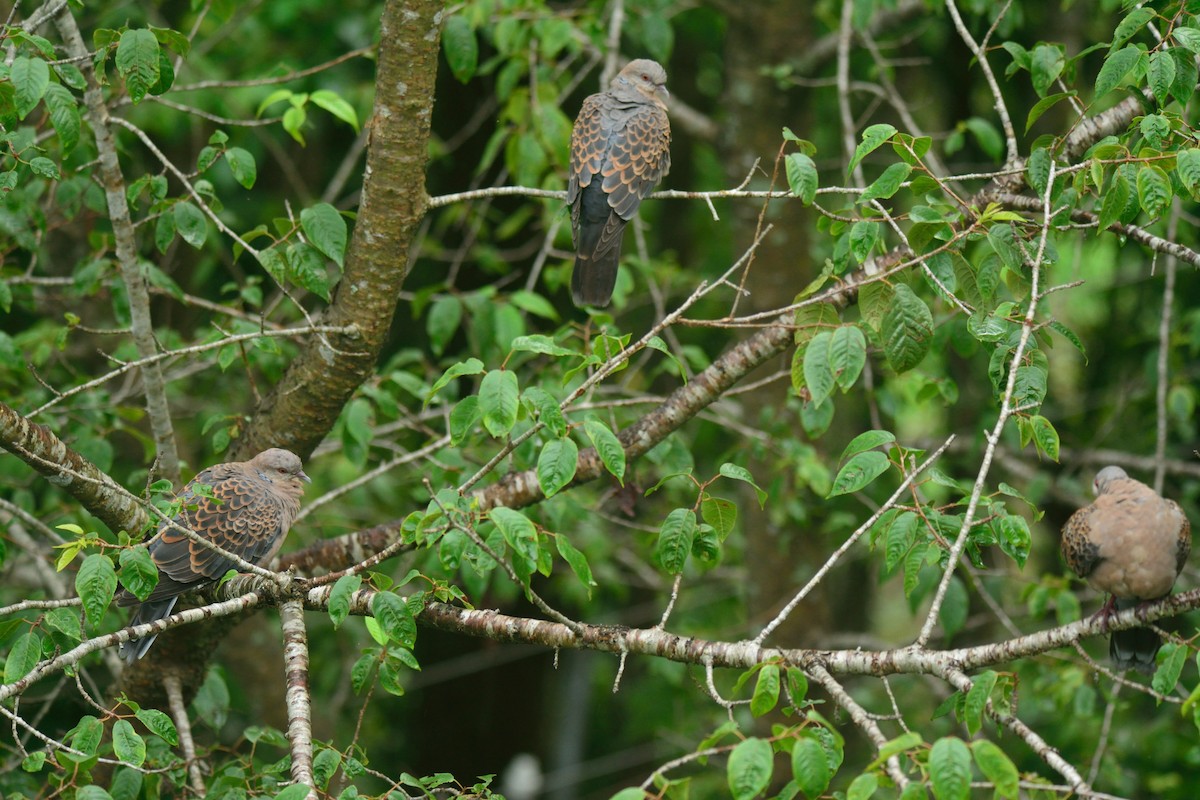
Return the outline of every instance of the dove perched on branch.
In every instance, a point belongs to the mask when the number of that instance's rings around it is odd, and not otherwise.
[[[255,566],[266,564],[275,556],[299,510],[304,483],[310,482],[299,457],[287,450],[273,448],[261,452],[248,461],[217,464],[198,473],[179,495],[184,507],[172,521]],[[119,606],[137,605],[129,624],[134,625],[169,617],[180,594],[215,583],[237,564],[188,537],[164,521],[146,547],[159,571],[159,583],[143,602],[124,589],[115,597]],[[119,654],[129,664],[146,654],[157,636],[133,639],[120,645]],[[199,485],[211,486],[211,496],[198,490]]]
[[[573,127],[567,202],[571,210],[573,237],[577,253],[572,275],[572,296],[576,305],[606,306],[610,302],[615,284],[625,224],[635,215],[641,202],[670,169],[670,126],[666,110],[666,72],[659,63],[644,58],[629,62],[612,81],[607,91],[586,97]]]
[[[1177,503],[1163,498],[1147,485],[1130,478],[1121,467],[1109,466],[1099,471],[1093,483],[1096,501],[1072,514],[1063,527],[1062,552],[1069,567],[1095,589],[1112,595],[1100,613],[1108,614],[1168,595],[1190,552],[1191,544],[1190,524]],[[1110,640],[1110,657],[1117,668],[1153,672],[1157,652],[1161,644],[1159,635],[1147,627],[1112,632]]]

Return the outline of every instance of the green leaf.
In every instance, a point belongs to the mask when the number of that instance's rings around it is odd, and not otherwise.
[[[482,417],[478,396],[472,395],[464,398],[456,404],[450,414],[449,425],[452,446],[460,447]]]
[[[4,671],[4,684],[10,684],[19,680],[29,673],[39,661],[41,653],[41,638],[36,632],[30,631],[20,635],[12,645],[5,662]]]
[[[464,361],[455,364],[448,368],[434,384],[426,401],[426,405],[433,396],[452,381],[460,377],[481,374],[484,370],[484,364],[477,358],[471,357]]]
[[[97,627],[114,597],[117,585],[117,577],[111,560],[102,554],[94,553],[84,559],[75,578],[75,588],[82,601],[86,617],[90,626]]]
[[[747,483],[755,489],[760,507],[764,507],[767,497],[767,492],[759,487],[755,482],[751,473],[746,468],[726,461],[719,466],[719,475]]]
[[[929,766],[934,796],[939,800],[968,800],[970,790],[971,756],[967,747],[960,739],[953,737],[944,737],[935,742],[929,756]]]
[[[96,754],[104,733],[104,726],[97,718],[85,714],[73,730],[70,744],[73,748],[82,752],[89,756]]]
[[[727,767],[727,781],[734,800],[750,800],[763,792],[770,783],[773,767],[773,755],[771,746],[768,741],[752,736],[738,744],[731,753]]]
[[[874,795],[877,790],[880,782],[874,773],[864,773],[855,778],[848,788],[846,794],[846,800],[868,800]]]
[[[870,126],[862,132],[862,142],[857,146],[854,154],[848,166],[848,171],[852,172],[861,160],[867,155],[872,152],[893,136],[898,131],[895,127],[886,123],[881,123]]]
[[[517,416],[519,391],[517,375],[512,370],[492,370],[485,375],[480,384],[479,395],[485,429],[495,438],[507,436],[515,424]]]
[[[1137,8],[1127,15],[1116,27],[1110,49],[1115,49],[1130,39],[1155,16],[1155,12],[1149,8]]]
[[[645,800],[647,794],[640,787],[628,787],[621,790],[612,796],[609,800]]]
[[[79,643],[82,639],[82,627],[79,612],[72,608],[59,608],[48,611],[44,618],[44,623],[46,627],[61,634],[66,637],[73,643]]]
[[[626,456],[625,451],[616,435],[601,421],[594,419],[587,419],[584,424],[585,433],[595,449],[606,469],[624,485],[623,480],[626,468]]]
[[[445,295],[437,298],[430,306],[426,319],[426,331],[430,338],[430,346],[435,355],[441,356],[452,337],[460,330],[464,309],[461,299],[452,295]]]
[[[986,710],[986,704],[997,681],[997,675],[993,670],[988,670],[974,678],[971,689],[966,694],[963,705],[963,721],[970,736],[975,737],[981,729],[983,724],[983,716]]]
[[[997,522],[1001,550],[1015,561],[1019,567],[1023,568],[1031,549],[1032,539],[1028,524],[1024,518],[1017,515],[1007,515],[1000,518]]]
[[[1044,44],[1040,44],[1032,50],[1030,57],[1030,66],[1031,76],[1034,88],[1039,96],[1044,96],[1064,69],[1065,62],[1061,46]]]
[[[597,585],[585,555],[579,550],[563,535],[553,537],[558,551],[581,583],[588,588],[590,597],[590,588]]]
[[[1142,51],[1135,45],[1129,44],[1120,50],[1109,54],[1106,59],[1097,76],[1095,86],[1095,99],[1099,99],[1115,88],[1129,73],[1142,55]]]
[[[136,733],[131,723],[126,719],[118,719],[114,724],[112,734],[112,741],[115,755],[123,762],[139,767],[145,762],[146,754],[146,744],[140,735]]]
[[[531,563],[536,563],[538,555],[538,542],[537,531],[533,523],[519,511],[505,507],[495,507],[488,512],[488,516],[500,531],[505,541],[513,551],[521,556]]]
[[[536,386],[530,386],[522,393],[523,400],[535,410],[539,421],[544,424],[549,432],[554,436],[559,438],[566,437],[568,430],[568,426],[560,408],[558,399],[540,387]]]
[[[829,346],[828,354],[829,364],[837,385],[845,392],[852,388],[864,368],[866,359],[866,339],[861,329],[855,325],[843,325],[833,331]]]
[[[519,336],[512,340],[509,348],[515,351],[524,351],[556,356],[570,356],[581,357],[582,353],[576,350],[556,344],[550,336],[540,335],[533,335]]]
[[[316,755],[313,762],[313,777],[319,788],[324,789],[328,787],[329,782],[340,766],[342,759],[341,753],[331,748],[322,748]]]
[[[317,90],[308,95],[311,102],[351,126],[357,133],[360,129],[358,118],[353,106],[337,94],[329,90]]]
[[[551,497],[570,483],[575,476],[578,460],[578,447],[572,439],[568,437],[561,439],[552,439],[544,444],[538,458],[536,470],[539,484],[546,498]]]
[[[872,200],[891,198],[908,178],[913,168],[905,163],[897,163],[888,166],[880,176],[866,188],[859,198],[859,203],[866,203]]]
[[[831,395],[836,385],[829,352],[833,334],[829,331],[822,331],[812,338],[805,350],[803,372],[813,405],[820,405]]]
[[[1118,172],[1114,175],[1107,192],[1105,192],[1098,218],[1098,226],[1101,231],[1105,230],[1115,222],[1119,221],[1130,198],[1131,190],[1128,180],[1123,173]]]
[[[120,551],[119,562],[121,567],[120,578],[121,584],[141,601],[145,600],[157,585],[159,580],[159,572],[146,547],[137,546]]]
[[[858,435],[846,446],[839,459],[839,463],[844,461],[851,456],[895,441],[895,435],[888,431],[882,430],[871,430]]]
[[[885,453],[875,450],[855,454],[839,471],[827,497],[833,497],[858,491],[868,485],[875,479],[887,471],[890,463]]]
[[[446,19],[441,35],[443,49],[448,64],[455,78],[461,83],[465,83],[473,77],[477,68],[478,58],[478,45],[475,33],[463,14],[455,14]]]
[[[250,189],[254,186],[257,176],[256,161],[250,152],[242,148],[234,147],[225,150],[225,159],[236,181],[246,189]]]
[[[677,508],[669,513],[661,526],[655,552],[655,557],[664,570],[671,574],[678,574],[682,572],[688,556],[691,550],[696,530],[696,515],[690,508]]]
[[[780,691],[780,672],[778,664],[768,663],[759,670],[750,705],[752,716],[759,717],[774,709],[778,702]]]
[[[849,245],[851,253],[859,263],[865,263],[871,251],[879,241],[880,231],[880,223],[872,220],[859,220],[852,225],[849,234]]]
[[[134,104],[139,103],[160,78],[160,45],[153,33],[147,29],[128,29],[121,35],[115,58],[115,63],[118,72],[125,80],[127,91]]]
[[[793,774],[795,781],[803,793],[813,800],[820,797],[827,789],[832,776],[824,749],[817,740],[807,737],[801,737],[796,742],[791,755]]]
[[[874,760],[868,765],[868,769],[872,770],[878,767],[889,758],[919,746],[923,743],[923,738],[919,732],[909,731],[885,743],[880,749]]]
[[[197,249],[201,248],[205,243],[207,235],[207,220],[199,208],[187,200],[176,202],[173,209],[174,220],[177,231],[188,244]]]
[[[795,196],[800,198],[805,206],[811,205],[815,198],[818,185],[818,172],[814,161],[809,156],[802,153],[789,153],[785,159],[785,171],[791,193]]]
[[[1028,133],[1034,123],[1052,107],[1065,99],[1077,96],[1076,91],[1056,93],[1042,98],[1032,107],[1027,116],[1025,129],[1025,133]]]
[[[894,293],[894,288],[891,284],[881,281],[863,285],[859,291],[858,305],[863,321],[876,331],[880,329],[884,317],[891,306]],[[833,324],[837,324],[839,320],[835,310]]]
[[[302,783],[296,783],[291,785],[279,792],[274,796],[274,800],[304,800],[309,796],[312,791],[310,787]]]
[[[1200,188],[1200,149],[1191,148],[1179,151],[1176,155],[1176,171],[1181,183],[1195,199]]]
[[[158,736],[172,746],[178,746],[178,734],[175,725],[170,716],[160,710],[147,708],[140,708],[135,711],[137,719],[153,733]]]
[[[302,210],[300,215],[301,227],[309,242],[323,254],[335,262],[341,268],[344,264],[344,258],[347,241],[347,230],[346,221],[334,207],[327,203],[318,203],[312,207]]]
[[[737,506],[732,502],[723,498],[708,496],[701,501],[701,518],[707,524],[712,526],[722,541],[731,533],[736,523],[738,512]]]
[[[1169,100],[1171,89],[1176,76],[1176,65],[1175,60],[1171,53],[1165,50],[1160,50],[1150,55],[1147,77],[1151,89],[1159,106],[1165,106]]]
[[[914,512],[904,511],[895,517],[887,530],[884,548],[885,558],[885,569],[889,574],[908,552],[909,553],[914,543],[918,519]]]
[[[1188,653],[1188,647],[1169,642],[1160,647],[1161,661],[1152,679],[1151,688],[1156,692],[1162,695],[1169,695],[1173,693],[1181,675]]]
[[[78,143],[81,126],[81,117],[75,97],[68,89],[59,84],[49,84],[45,90],[44,100],[52,124],[59,138],[64,156],[70,153]]]
[[[335,629],[339,628],[349,614],[352,595],[361,587],[362,581],[361,574],[343,575],[334,585],[329,597],[328,606],[328,612]]]
[[[1060,442],[1059,434],[1048,419],[1040,415],[1035,415],[1030,419],[1034,441],[1040,451],[1052,460],[1058,463]]]
[[[1171,34],[1172,38],[1180,45],[1194,54],[1200,54],[1200,29],[1193,28],[1182,26],[1177,26],[1172,29]]]
[[[971,749],[976,763],[986,779],[994,785],[994,797],[1015,800],[1019,797],[1019,773],[1011,759],[994,743],[985,739],[979,739],[971,742]]]
[[[48,63],[40,58],[31,58],[24,56],[18,56],[13,60],[8,77],[13,87],[18,118],[23,119],[36,107],[46,93],[50,84],[50,72]]]
[[[1137,187],[1139,202],[1143,211],[1152,219],[1160,217],[1166,210],[1172,197],[1172,191],[1169,179],[1162,169],[1156,166],[1144,165],[1138,169],[1137,180]]]
[[[884,315],[881,330],[885,355],[895,371],[901,373],[913,368],[922,361],[930,349],[933,332],[933,320],[931,312],[924,302],[905,284],[897,284],[892,304]]]
[[[391,592],[383,591],[376,593],[372,599],[371,606],[372,615],[379,626],[389,639],[403,646],[411,649],[415,642],[417,632],[415,620],[411,610],[402,598]]]

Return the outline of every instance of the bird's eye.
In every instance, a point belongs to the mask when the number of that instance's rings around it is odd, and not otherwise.
[[[282,474],[286,474],[287,470],[285,468],[279,467],[281,468],[277,468],[277,471]]]

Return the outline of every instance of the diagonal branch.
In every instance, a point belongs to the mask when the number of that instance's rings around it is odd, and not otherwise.
[[[70,57],[88,59],[80,64],[90,78],[84,94],[88,122],[93,131],[98,155],[99,171],[113,231],[116,257],[128,295],[132,336],[139,354],[144,358],[155,355],[158,349],[150,313],[149,291],[138,257],[137,243],[126,194],[127,187],[117,154],[116,142],[110,126],[114,119],[110,118],[103,94],[92,73],[89,52],[70,9],[64,5],[54,19]],[[146,398],[146,406],[158,457],[152,471],[179,482],[179,460],[161,366],[158,362],[149,362],[141,370]]]
[[[271,445],[283,446],[306,458],[330,430],[351,395],[372,372],[388,336],[400,291],[409,270],[409,248],[426,210],[425,171],[444,6],[439,0],[388,0],[381,16],[381,38],[390,45],[379,49],[374,116],[368,127],[370,146],[358,214],[347,255],[345,271],[323,321],[334,326],[357,325],[357,336],[330,336],[327,342],[314,341],[293,360],[272,392],[264,398],[232,452],[239,459]]]

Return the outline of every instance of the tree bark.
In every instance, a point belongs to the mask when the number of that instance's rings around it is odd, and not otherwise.
[[[357,327],[357,334],[333,334],[315,339],[294,360],[272,392],[265,397],[230,455],[244,459],[269,446],[282,446],[306,458],[331,429],[351,395],[373,371],[390,329],[399,293],[409,270],[409,253],[416,230],[426,211],[425,170],[437,71],[443,4],[440,0],[388,0],[382,15],[374,114],[368,126],[368,158],[359,208],[343,275],[323,320],[325,324]]]

